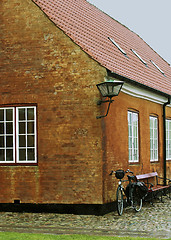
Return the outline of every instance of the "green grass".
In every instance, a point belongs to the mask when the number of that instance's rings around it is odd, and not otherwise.
[[[22,233],[4,232],[0,232],[0,240],[156,240],[156,238],[142,238],[124,237],[113,237],[97,236],[79,235],[57,235],[39,234]]]

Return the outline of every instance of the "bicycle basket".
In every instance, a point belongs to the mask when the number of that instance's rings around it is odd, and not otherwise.
[[[122,179],[125,175],[125,174],[124,170],[117,170],[115,173],[115,177],[118,179]]]

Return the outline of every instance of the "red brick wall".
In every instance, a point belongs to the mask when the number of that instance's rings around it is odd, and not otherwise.
[[[16,199],[20,199],[21,202],[44,203],[102,203],[102,165],[101,158],[102,154],[101,145],[102,134],[100,121],[96,121],[96,115],[100,114],[99,109],[96,104],[99,94],[95,84],[102,82],[106,74],[106,70],[88,56],[48,19],[32,1],[15,0],[11,1],[2,0],[0,12],[1,46],[2,50],[0,72],[1,85],[0,94],[0,104],[12,104],[37,103],[38,152],[38,166],[0,166],[0,174],[3,185],[0,189],[0,202],[12,202]]]
[[[141,174],[156,171],[158,172],[159,176],[163,176],[163,105],[162,105],[145,100],[133,97],[123,93],[119,93],[121,94],[117,97],[116,96],[114,103],[112,103],[110,111],[108,118],[104,119],[104,123],[106,131],[106,151],[104,157],[105,161],[104,168],[104,202],[110,202],[115,200],[115,195],[118,183],[118,181],[113,174],[112,178],[109,174],[111,170],[124,169],[124,170],[128,169],[132,170],[136,174]],[[129,109],[136,110],[139,114],[139,164],[128,164],[128,124],[127,113]],[[150,162],[150,135],[149,116],[154,113],[158,118],[159,136],[159,162]],[[167,161],[167,177],[171,179],[171,161]],[[171,119],[171,108],[167,106],[166,117]]]

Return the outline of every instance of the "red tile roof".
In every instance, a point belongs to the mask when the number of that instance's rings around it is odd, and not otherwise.
[[[142,84],[167,94],[171,96],[171,66],[162,58],[143,40],[136,34],[94,6],[89,3],[85,0],[33,0],[48,17],[61,29],[77,44],[94,59],[107,69],[115,73]],[[109,38],[113,39],[127,54],[127,58],[109,39]],[[131,49],[135,50],[149,66],[146,66],[131,50]],[[151,60],[164,72],[165,76],[154,66],[150,60]]]

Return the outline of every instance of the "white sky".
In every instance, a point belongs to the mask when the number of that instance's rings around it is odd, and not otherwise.
[[[87,0],[91,3],[124,25],[137,34],[159,54],[163,58],[171,65],[171,0]]]

